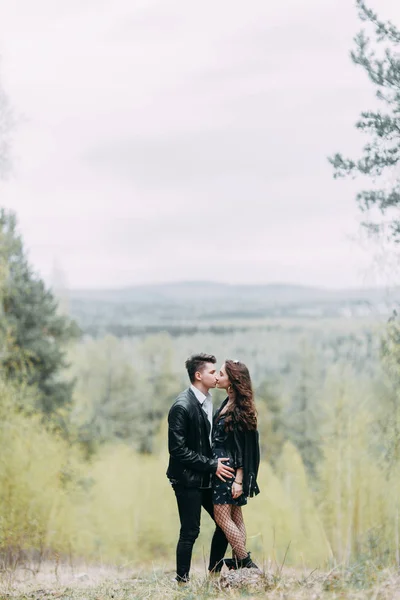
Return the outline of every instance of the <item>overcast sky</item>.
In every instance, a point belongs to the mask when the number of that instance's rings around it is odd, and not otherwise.
[[[201,279],[231,282],[286,282],[338,287],[370,285],[377,282],[373,262],[374,248],[358,243],[360,215],[353,198],[358,184],[334,181],[326,157],[338,150],[353,156],[365,141],[353,126],[361,110],[372,107],[374,91],[365,74],[348,59],[353,37],[361,26],[353,0],[204,0],[200,2],[168,0],[0,0],[0,31],[1,77],[19,122],[14,139],[13,177],[0,184],[0,204],[16,211],[30,258],[36,269],[49,281],[55,262],[63,267],[70,287],[114,287],[146,282]],[[400,23],[399,0],[378,0],[380,14]]]

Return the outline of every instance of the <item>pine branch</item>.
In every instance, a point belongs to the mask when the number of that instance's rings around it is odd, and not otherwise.
[[[366,71],[371,81],[376,85],[380,87],[387,87],[391,89],[396,93],[400,90],[400,60],[387,48],[384,53],[384,58],[378,59],[374,51],[370,49],[371,40],[366,35],[363,30],[356,35],[354,39],[356,46],[356,50],[353,50],[349,53],[354,64],[362,66]],[[389,99],[390,104],[394,99]]]
[[[341,154],[337,153],[332,157],[328,157],[328,161],[332,164],[335,170],[334,173],[334,178],[336,179],[340,178],[345,177],[352,174],[355,176],[354,172],[357,166],[355,162],[350,159],[345,159]]]
[[[346,159],[340,154],[336,154],[328,159],[335,169],[334,174],[335,179],[351,175],[354,177],[358,174],[368,175],[376,177],[381,175],[385,168],[396,166],[400,160],[400,145],[395,147],[382,149],[378,147],[377,143],[367,145],[364,149],[365,155],[357,161],[350,159]]]
[[[391,141],[393,138],[397,138],[400,133],[400,117],[393,117],[387,114],[382,114],[378,112],[369,111],[361,113],[362,120],[360,120],[356,123],[356,127],[361,130],[374,134],[380,138],[384,138]]]
[[[379,148],[377,143],[375,142],[364,147],[364,157],[357,162],[356,165],[357,170],[362,174],[369,175],[375,177],[380,176],[385,168],[396,166],[400,159],[400,145],[390,148]]]
[[[390,223],[391,236],[393,240],[396,244],[400,244],[400,220],[396,219]]]
[[[373,207],[377,207],[383,214],[388,208],[400,207],[400,187],[398,187],[388,193],[383,190],[369,190],[358,193],[356,198],[362,211],[371,209]]]
[[[379,20],[377,14],[367,7],[364,0],[356,0],[356,2],[361,20],[371,22],[374,26],[377,37],[377,41],[380,42],[387,40],[395,44],[400,44],[400,31],[389,21],[386,22]]]

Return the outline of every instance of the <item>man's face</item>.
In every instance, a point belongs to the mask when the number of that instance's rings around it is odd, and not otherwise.
[[[202,382],[205,387],[209,389],[211,388],[215,388],[216,384],[216,369],[214,363],[205,363],[204,368],[196,373],[196,378]]]

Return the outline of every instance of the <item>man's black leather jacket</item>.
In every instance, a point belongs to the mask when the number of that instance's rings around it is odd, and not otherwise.
[[[173,482],[177,482],[189,487],[211,487],[211,474],[217,472],[218,460],[213,458],[209,439],[210,425],[206,414],[192,390],[188,388],[181,393],[175,401],[168,414],[168,445],[170,456],[167,472],[167,477]]]

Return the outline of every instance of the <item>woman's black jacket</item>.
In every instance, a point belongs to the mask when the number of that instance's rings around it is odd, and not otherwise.
[[[252,497],[260,492],[257,482],[257,478],[260,460],[259,441],[259,435],[257,430],[246,430],[239,424],[233,422],[233,431],[228,431],[223,446],[227,452],[228,456],[232,458],[235,468],[243,468],[243,495]],[[214,425],[217,423],[220,412],[225,406],[229,399],[226,398],[214,415]]]

